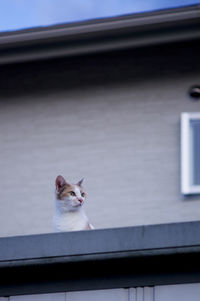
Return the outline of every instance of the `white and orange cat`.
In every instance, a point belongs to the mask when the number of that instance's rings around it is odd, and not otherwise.
[[[53,220],[54,230],[56,232],[65,231],[69,231],[90,230],[94,228],[90,223],[85,213],[83,208],[83,204],[86,198],[86,193],[82,185],[83,179],[76,184],[71,184],[67,183],[63,177],[59,175],[56,179],[55,186],[56,184],[55,199],[55,208]]]

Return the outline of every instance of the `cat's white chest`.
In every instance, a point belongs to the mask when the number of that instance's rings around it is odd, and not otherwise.
[[[61,214],[57,214],[55,215],[53,220],[54,226],[54,230],[57,231],[77,231],[86,229],[88,222],[88,220],[83,210],[79,210],[79,211],[72,212],[68,212]]]

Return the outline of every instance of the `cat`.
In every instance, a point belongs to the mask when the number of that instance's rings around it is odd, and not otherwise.
[[[71,184],[67,183],[65,179],[60,175],[56,179],[55,183],[56,187],[55,194],[55,208],[53,220],[54,230],[56,232],[71,231],[90,230],[95,229],[90,223],[85,213],[83,208],[83,204],[86,198],[86,193],[82,185],[83,179],[76,184]]]

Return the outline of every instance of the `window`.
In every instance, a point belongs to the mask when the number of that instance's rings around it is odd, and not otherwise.
[[[200,194],[200,113],[182,113],[181,118],[181,192],[184,194]]]

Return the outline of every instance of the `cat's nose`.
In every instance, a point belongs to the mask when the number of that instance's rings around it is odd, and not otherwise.
[[[79,201],[82,205],[83,200],[84,199],[79,199]]]

